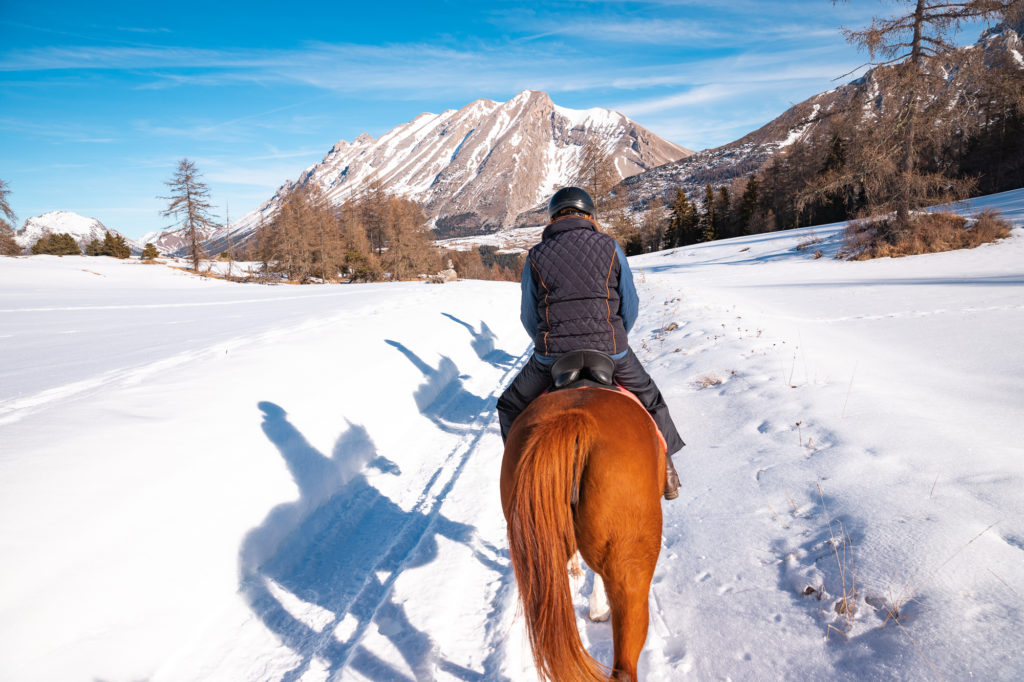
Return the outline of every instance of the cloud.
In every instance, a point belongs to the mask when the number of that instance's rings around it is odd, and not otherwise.
[[[807,52],[806,41],[791,49],[775,40],[760,49],[750,43],[748,30],[723,34],[698,22],[680,19],[647,19],[618,21],[596,18],[572,24],[574,40],[545,47],[511,41],[455,47],[424,44],[362,45],[350,43],[310,43],[295,49],[203,49],[199,48],[114,46],[96,47],[41,47],[0,56],[0,71],[123,72],[131,76],[135,88],[156,89],[247,84],[304,86],[325,92],[378,97],[436,100],[441,97],[502,96],[530,88],[556,93],[596,89],[635,90],[646,87],[696,85],[718,79],[731,83],[736,78],[723,67],[764,71],[769,64],[778,64]],[[644,49],[621,60],[615,50],[592,49],[606,38],[666,43],[682,36],[699,36],[717,48],[710,56],[675,50]],[[771,28],[770,35],[809,33],[793,22]],[[834,51],[839,36],[833,30],[831,44],[819,49]],[[723,61],[722,51],[732,55],[733,62]]]
[[[42,123],[22,119],[2,118],[0,122],[0,131],[9,131],[24,136],[47,138],[64,142],[98,144],[106,144],[118,142],[119,138],[113,135],[103,134],[107,132],[96,128],[77,123],[56,123],[52,122]]]
[[[725,85],[705,85],[683,92],[663,97],[616,105],[615,109],[633,118],[647,114],[656,113],[688,106],[699,103],[706,103],[735,97],[737,93],[735,89]]]

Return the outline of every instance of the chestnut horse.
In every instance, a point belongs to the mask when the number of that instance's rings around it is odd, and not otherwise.
[[[501,471],[501,499],[507,523],[511,557],[536,666],[542,678],[559,681],[637,680],[637,662],[646,638],[649,623],[648,594],[661,544],[662,516],[660,502],[665,482],[665,455],[656,426],[641,405],[630,396],[603,388],[575,388],[548,393],[535,400],[516,420],[508,435]],[[606,585],[611,611],[615,657],[611,671],[597,662],[583,647],[576,624],[566,564],[578,552]]]

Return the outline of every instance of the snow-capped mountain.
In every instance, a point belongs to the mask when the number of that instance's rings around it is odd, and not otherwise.
[[[138,240],[139,244],[144,245],[151,242],[161,254],[171,254],[180,255],[187,251],[189,242],[185,229],[181,228],[173,231],[153,232],[148,233]],[[220,232],[219,228],[198,229],[201,241],[206,241],[215,238]],[[218,249],[215,253],[223,249]]]
[[[619,113],[606,109],[573,110],[555,105],[545,92],[524,91],[505,103],[481,98],[458,110],[448,110],[439,114],[425,113],[375,139],[366,133],[351,141],[338,141],[322,161],[304,171],[295,182],[288,182],[258,208],[230,225],[234,244],[241,243],[275,214],[283,195],[295,185],[317,184],[335,204],[360,193],[373,183],[380,182],[388,192],[421,203],[441,237],[485,233],[522,223],[556,188],[571,181],[586,143],[596,142],[613,155],[616,171],[623,178],[689,155],[693,152],[663,139]],[[209,250],[220,250],[213,243]]]
[[[76,213],[68,211],[57,210],[47,212],[42,215],[28,218],[16,233],[15,238],[18,244],[27,252],[43,235],[67,233],[71,235],[82,249],[94,239],[102,240],[108,231],[114,234],[121,234],[117,231],[107,227],[97,219],[82,216]],[[141,253],[141,249],[135,241],[125,238],[133,253]]]

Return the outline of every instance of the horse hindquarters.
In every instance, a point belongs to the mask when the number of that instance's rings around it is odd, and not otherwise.
[[[608,679],[607,671],[587,653],[579,637],[566,565],[568,560],[577,550],[572,504],[573,493],[578,490],[596,426],[592,418],[581,410],[569,410],[535,422],[524,445],[514,427],[507,446],[502,474],[502,495],[508,529],[510,553],[536,666],[542,678],[559,681],[602,682]]]
[[[621,680],[637,680],[637,663],[647,636],[649,621],[648,595],[661,545],[662,517],[660,499],[665,464],[660,442],[639,406],[624,405],[617,396],[596,406],[593,415],[600,423],[612,423],[612,410],[619,419],[615,429],[603,431],[604,437],[589,459],[577,514],[577,539],[583,559],[603,578],[611,609],[614,646],[614,678]]]

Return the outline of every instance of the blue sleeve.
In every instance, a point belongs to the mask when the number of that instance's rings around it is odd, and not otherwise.
[[[635,287],[632,274],[624,252],[620,246],[616,243],[616,250],[620,266],[618,291],[621,301],[619,311],[624,323],[627,333],[632,329],[638,316],[639,308],[639,300]]]
[[[525,262],[521,279],[521,288],[522,292],[520,320],[531,339],[534,337],[540,322],[537,312],[537,307],[538,301],[536,289],[531,275],[529,259],[528,256]]]

